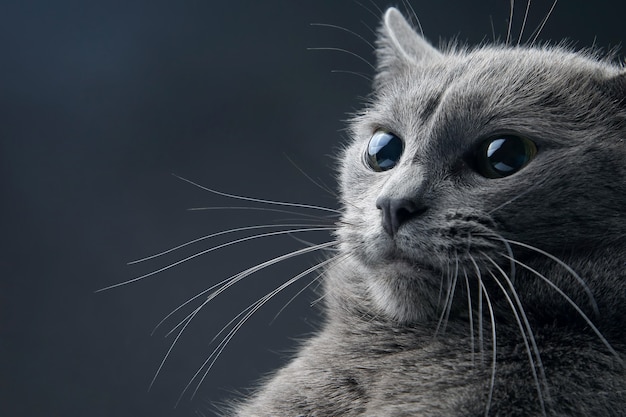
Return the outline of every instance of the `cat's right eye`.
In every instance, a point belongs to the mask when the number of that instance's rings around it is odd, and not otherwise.
[[[368,167],[377,172],[386,171],[396,166],[402,155],[404,148],[404,142],[396,135],[390,132],[382,130],[377,130],[373,135],[369,142],[365,156],[365,161]]]

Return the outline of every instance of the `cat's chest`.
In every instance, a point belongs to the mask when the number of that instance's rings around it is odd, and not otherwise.
[[[305,348],[300,357],[284,370],[281,378],[298,393],[292,401],[303,401],[298,408],[313,411],[317,406],[331,415],[356,416],[442,416],[483,416],[488,407],[491,415],[522,416],[542,415],[542,406],[554,411],[565,406],[594,402],[597,394],[609,391],[612,384],[624,377],[618,373],[612,375],[591,348],[586,355],[575,355],[567,347],[555,346],[543,351],[545,369],[530,367],[523,343],[501,343],[498,347],[498,356],[496,361],[489,347],[482,354],[476,345],[472,352],[470,339],[450,345],[443,336],[438,340],[430,338],[415,344],[413,348],[401,347],[379,334],[372,333],[358,338],[331,332],[322,332]],[[585,375],[603,374],[607,378],[587,380]],[[554,400],[567,398],[566,404]],[[615,394],[617,402],[621,394]]]
[[[295,363],[294,373],[314,378],[315,382],[307,381],[307,385],[317,392],[310,394],[317,398],[314,403],[324,402],[331,398],[328,407],[332,409],[335,405],[344,408],[336,408],[331,412],[357,416],[457,416],[484,415],[484,406],[488,395],[491,370],[490,359],[468,349],[454,350],[445,344],[433,340],[417,343],[414,348],[404,349],[392,341],[382,339],[380,334],[371,334],[358,340],[349,336],[338,342],[338,334],[322,334],[307,347],[303,354]]]

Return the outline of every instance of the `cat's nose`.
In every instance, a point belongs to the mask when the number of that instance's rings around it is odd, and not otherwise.
[[[426,211],[426,207],[419,205],[414,201],[410,199],[404,198],[397,199],[384,197],[379,197],[376,202],[376,207],[382,211],[382,225],[387,234],[394,236],[402,224]]]

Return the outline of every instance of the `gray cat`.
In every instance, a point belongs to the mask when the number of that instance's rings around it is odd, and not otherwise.
[[[474,49],[453,46],[441,51],[427,43],[393,7],[385,13],[377,44],[378,65],[371,102],[351,123],[352,140],[341,156],[340,183],[342,214],[336,233],[337,256],[324,274],[325,322],[320,332],[304,344],[293,361],[265,382],[252,397],[231,409],[228,416],[626,416],[626,332],[622,329],[626,320],[626,157],[626,70],[590,53],[575,53],[563,47],[487,46]]]

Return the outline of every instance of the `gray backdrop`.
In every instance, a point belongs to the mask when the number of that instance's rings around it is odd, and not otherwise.
[[[351,55],[334,51],[310,51],[310,47],[345,48],[373,63],[372,49],[357,37],[338,29],[309,25],[323,23],[347,27],[373,42],[376,6],[367,0],[310,2],[282,1],[48,1],[0,2],[0,182],[2,189],[0,244],[0,416],[174,416],[213,415],[212,402],[223,400],[286,361],[298,338],[314,330],[320,319],[312,289],[303,292],[272,321],[277,312],[314,277],[302,280],[271,301],[236,334],[192,400],[188,392],[174,409],[178,396],[213,349],[212,337],[245,307],[292,276],[323,259],[322,253],[303,256],[253,275],[205,307],[186,329],[149,392],[149,384],[175,335],[166,336],[195,306],[173,316],[151,336],[154,326],[173,309],[202,290],[247,267],[304,246],[290,236],[263,239],[204,255],[138,282],[97,294],[97,289],[145,274],[228,240],[228,236],[200,242],[170,254],[134,266],[125,263],[220,230],[292,220],[293,215],[239,210],[187,211],[191,207],[255,205],[209,194],[171,175],[177,174],[206,186],[248,196],[336,207],[335,198],[308,180],[288,159],[309,175],[333,187],[334,154],[345,137],[343,119],[356,108],[370,86],[362,77],[333,70],[373,73],[366,63]],[[430,41],[456,36],[473,44],[492,37],[491,15],[496,36],[506,35],[509,1],[412,1]],[[579,48],[595,44],[610,49],[626,39],[620,3],[602,0],[593,2],[571,1],[559,3],[542,33],[541,39],[571,38]],[[536,27],[549,8],[548,1],[532,3],[526,35]],[[518,34],[525,4],[517,2],[513,33]],[[325,233],[301,236],[316,243],[330,239]]]

